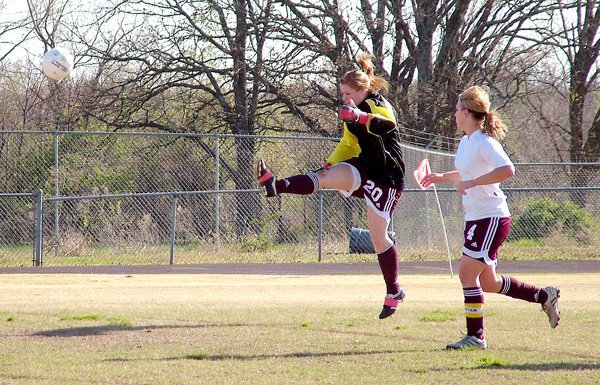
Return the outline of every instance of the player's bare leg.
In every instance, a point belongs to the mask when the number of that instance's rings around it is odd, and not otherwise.
[[[343,163],[339,163],[326,169],[319,170],[316,174],[321,188],[342,190],[344,191],[348,191],[352,189],[354,182],[354,173],[352,168],[349,164]]]
[[[398,253],[396,248],[388,234],[389,220],[383,217],[372,207],[368,204],[367,209],[367,216],[371,240],[378,258],[378,262],[386,285],[386,295],[382,309],[379,315],[380,320],[386,318],[395,313],[399,304],[405,297],[405,293],[398,283]]]
[[[513,277],[503,275],[499,276],[496,274],[495,265],[487,265],[480,275],[481,286],[485,292],[499,293],[513,298],[540,304],[543,312],[547,315],[551,328],[557,327],[560,320],[560,312],[558,308],[558,298],[560,298],[560,290],[554,286],[549,286],[545,288],[541,288],[519,280]]]
[[[353,185],[354,176],[351,165],[340,163],[325,169],[314,172],[292,176],[281,179],[277,179],[267,166],[263,159],[258,161],[256,174],[257,179],[263,190],[265,196],[270,197],[285,193],[304,195],[311,194],[323,188],[349,191]]]

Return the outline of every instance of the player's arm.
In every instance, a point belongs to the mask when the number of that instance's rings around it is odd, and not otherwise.
[[[461,181],[460,173],[456,170],[443,173],[432,173],[428,174],[423,177],[423,186],[428,187],[432,184],[441,183],[457,183]]]
[[[396,120],[392,111],[391,111],[385,106],[377,105],[374,100],[367,99],[364,103],[361,104],[362,109],[358,108],[352,101],[351,106],[345,105],[338,111],[338,117],[349,124],[357,124],[364,127],[369,132],[376,135],[382,135],[390,132],[396,129]]]
[[[391,109],[391,106],[387,104],[380,104],[371,99],[367,99],[365,103],[369,111],[366,112],[368,118],[365,123],[367,131],[373,134],[381,136],[395,130],[397,125],[394,113]]]
[[[487,185],[499,183],[513,176],[515,172],[514,165],[498,141],[490,139],[483,142],[479,148],[480,158],[491,165],[494,168],[489,172],[471,180],[467,180],[460,182],[457,189],[461,194],[465,194],[465,190],[480,185]]]
[[[496,168],[489,172],[471,180],[461,181],[458,186],[458,192],[465,195],[465,190],[480,185],[487,185],[492,184],[499,183],[513,176],[514,174],[514,165],[504,165]]]
[[[366,125],[368,131],[376,135],[382,135],[390,132],[396,130],[396,124],[395,120],[380,114],[374,113],[369,113],[369,119]]]
[[[460,182],[461,180],[460,174],[457,170],[453,170],[453,171],[446,172],[441,174],[441,178],[440,182],[455,183]]]

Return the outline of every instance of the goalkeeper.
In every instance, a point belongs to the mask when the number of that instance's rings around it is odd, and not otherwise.
[[[284,193],[305,195],[314,193],[322,189],[337,189],[346,197],[352,196],[364,199],[367,205],[367,218],[370,235],[386,286],[386,294],[379,318],[384,319],[395,313],[398,305],[405,297],[405,293],[398,281],[398,250],[388,235],[388,227],[393,213],[404,187],[405,167],[401,150],[399,132],[396,121],[395,111],[389,102],[379,92],[387,89],[387,81],[381,77],[374,74],[373,56],[365,52],[360,55],[357,61],[361,69],[352,70],[345,73],[341,81],[340,90],[344,104],[338,112],[338,118],[343,121],[344,130],[342,138],[321,169],[306,174],[277,179],[261,159],[257,164],[257,178],[267,197],[272,197]]]

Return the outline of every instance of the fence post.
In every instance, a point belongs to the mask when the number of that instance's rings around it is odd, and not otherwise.
[[[318,230],[317,228],[318,234],[318,262],[322,262],[322,254],[323,232],[323,192],[319,190],[318,195],[318,219],[317,217],[318,223],[317,221]]]
[[[170,247],[170,253],[169,264],[172,265],[174,264],[174,252],[176,232],[177,210],[177,196],[173,194],[172,205],[172,224],[171,228]]]
[[[34,254],[33,265],[37,267],[42,266],[42,232],[43,210],[43,191],[39,188],[34,194],[35,202],[36,200],[35,209],[34,239]]]
[[[218,133],[215,136],[215,164],[214,187],[215,192],[220,190],[220,141],[221,139]],[[215,222],[215,242],[217,251],[220,250],[220,194],[216,192],[214,196]]]
[[[54,190],[55,198],[59,196],[59,134],[58,130],[59,126],[58,117],[57,118],[56,128],[54,132],[54,166],[55,176],[54,180],[55,184],[55,192]],[[54,256],[57,257],[59,252],[59,202],[57,199],[54,203],[55,207],[54,208],[55,213],[54,216]]]

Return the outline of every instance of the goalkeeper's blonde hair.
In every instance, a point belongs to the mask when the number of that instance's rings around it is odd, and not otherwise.
[[[360,68],[346,72],[342,78],[341,84],[347,85],[356,90],[369,90],[373,92],[377,92],[388,89],[388,82],[383,77],[375,75],[374,70],[374,65],[372,60],[376,57],[366,51],[358,55],[357,62]]]

